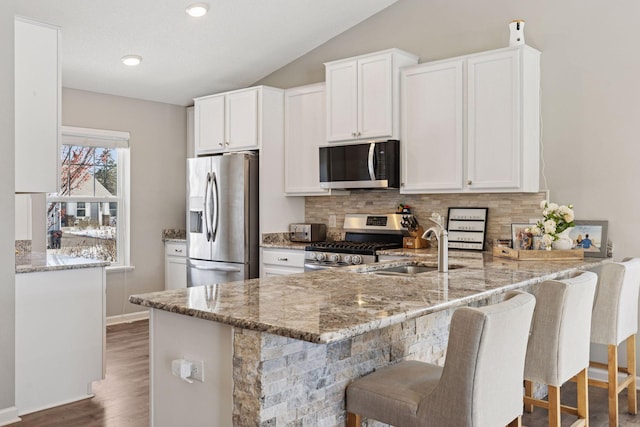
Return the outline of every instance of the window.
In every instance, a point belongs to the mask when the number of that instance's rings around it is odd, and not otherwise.
[[[62,143],[60,153],[60,179],[58,192],[47,194],[47,232],[48,252],[57,254],[83,257],[109,261],[115,266],[129,266],[129,132],[122,132],[70,127],[62,127]]]

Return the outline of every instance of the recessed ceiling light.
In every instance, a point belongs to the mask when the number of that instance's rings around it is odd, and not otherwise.
[[[208,11],[209,5],[206,3],[195,3],[193,4],[192,4],[186,8],[186,13],[191,16],[194,17],[201,17],[205,15]]]
[[[121,60],[125,65],[130,66],[136,66],[140,64],[142,60],[142,57],[138,55],[126,55],[121,58]]]

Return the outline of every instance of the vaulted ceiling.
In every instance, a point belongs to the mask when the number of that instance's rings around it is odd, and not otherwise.
[[[207,0],[210,12],[202,18],[192,18],[185,13],[186,6],[196,1],[182,0],[19,0],[19,15],[62,27],[61,61],[62,65],[62,82],[65,87],[181,105],[190,105],[194,97],[248,86],[392,4],[398,0]],[[126,67],[121,62],[121,57],[131,54],[143,56],[142,63],[136,67]]]

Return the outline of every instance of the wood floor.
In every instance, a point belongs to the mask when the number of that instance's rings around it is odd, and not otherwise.
[[[107,364],[106,379],[94,384],[94,398],[31,414],[22,417],[23,421],[12,425],[12,427],[149,427],[149,384],[148,321],[139,321],[134,323],[111,326],[107,328]],[[590,415],[589,426],[594,427],[608,427],[608,420],[606,390],[590,387],[589,392]],[[640,415],[633,416],[626,413],[626,391],[620,395],[620,426],[640,427]],[[528,427],[542,427],[547,425],[547,413],[545,409],[535,408],[533,414],[524,414],[523,424]],[[562,392],[563,403],[575,405],[575,385],[571,383],[564,386]],[[563,414],[563,426],[569,426],[577,418]]]

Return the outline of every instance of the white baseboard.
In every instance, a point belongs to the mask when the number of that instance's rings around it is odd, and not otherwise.
[[[15,423],[21,421],[21,419],[18,415],[17,407],[13,406],[14,407],[9,407],[4,409],[0,409],[0,426],[4,426]]]
[[[588,374],[589,378],[604,381],[608,381],[608,372],[602,368],[589,367]],[[640,390],[640,377],[636,376],[636,390]],[[619,373],[619,378],[624,378],[625,375],[623,373]]]
[[[106,318],[106,325],[109,326],[124,323],[130,323],[136,321],[149,319],[149,310],[146,310],[137,312],[124,314],[122,315],[110,316]]]

